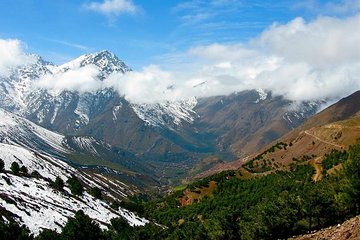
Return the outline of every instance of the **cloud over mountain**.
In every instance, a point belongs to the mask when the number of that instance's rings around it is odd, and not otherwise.
[[[360,88],[360,31],[360,14],[346,18],[326,17],[320,17],[308,22],[301,18],[297,18],[285,24],[274,23],[258,36],[245,43],[241,43],[200,45],[192,48],[183,53],[171,54],[164,57],[160,63],[147,66],[140,70],[124,73],[116,73],[112,74],[101,82],[96,78],[98,71],[90,66],[48,76],[38,81],[38,86],[58,90],[94,91],[104,87],[113,87],[128,100],[137,103],[148,102],[157,102],[165,100],[177,100],[193,96],[209,96],[227,94],[237,91],[261,88],[295,101],[329,99],[335,100],[347,95]],[[14,53],[8,51],[8,56],[22,56],[21,48],[15,47],[20,44],[15,41],[7,44],[14,45]],[[4,66],[13,62],[1,59],[0,66]],[[4,40],[0,49],[4,50]],[[73,79],[79,80],[74,83]]]
[[[48,74],[42,77],[35,82],[36,87],[44,88],[52,90],[59,92],[65,90],[71,91],[86,92],[90,92],[95,91],[102,88],[102,82],[98,79],[99,71],[94,65],[89,65],[84,67],[80,68],[71,69],[65,72],[61,72],[53,74]]]
[[[175,96],[191,94],[200,95],[210,95],[225,94],[235,91],[256,88],[261,88],[273,91],[274,93],[283,95],[292,100],[314,100],[328,98],[339,98],[360,88],[360,36],[359,28],[360,24],[360,15],[344,18],[320,17],[307,23],[303,18],[297,18],[285,24],[274,24],[267,29],[258,36],[245,44],[215,44],[194,47],[182,56],[183,66],[177,62],[174,70],[167,73],[175,78],[169,81],[178,89],[182,89],[183,93]],[[201,87],[195,88],[190,87],[205,82]],[[187,66],[191,66],[191,71],[187,72]],[[166,64],[162,64],[162,68],[167,68]]]
[[[9,74],[9,70],[14,67],[35,61],[33,57],[26,54],[25,54],[24,50],[24,46],[21,42],[21,41],[14,39],[0,39],[0,76],[5,76]]]

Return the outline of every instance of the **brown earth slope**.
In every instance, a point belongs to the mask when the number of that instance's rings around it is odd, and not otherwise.
[[[357,91],[349,96],[342,99],[336,103],[325,109],[312,117],[306,121],[303,125],[298,128],[298,130],[312,128],[310,127],[315,127],[330,123],[347,119],[353,116],[360,111],[360,91]]]
[[[347,221],[340,225],[334,226],[314,232],[315,233],[313,233],[292,238],[290,239],[295,240],[348,240],[356,240],[360,239],[360,216],[351,219]]]
[[[200,178],[222,171],[227,170],[237,169],[246,163],[273,146],[278,142],[286,143],[287,147],[279,149],[275,147],[275,151],[264,154],[261,159],[255,161],[255,166],[262,166],[266,165],[268,170],[272,170],[285,167],[295,161],[301,161],[314,160],[324,155],[334,149],[340,150],[345,149],[350,145],[355,143],[356,139],[360,138],[360,90],[343,99],[307,120],[304,124],[277,140],[267,146],[260,151],[230,163],[225,163],[217,165],[195,177]]]

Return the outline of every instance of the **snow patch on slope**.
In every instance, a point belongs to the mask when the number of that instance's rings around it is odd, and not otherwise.
[[[149,125],[159,127],[165,126],[169,126],[169,124],[173,124],[176,126],[182,125],[182,122],[192,123],[197,115],[193,109],[197,104],[197,100],[195,96],[186,100],[177,101],[173,102],[167,101],[162,103],[148,104],[133,104],[131,105],[134,111],[138,116],[141,119]]]
[[[121,216],[125,218],[132,225],[145,225],[148,221],[138,217],[134,214],[124,209],[119,209],[117,212],[112,209],[104,202],[94,198],[85,192],[83,196],[75,198],[70,194],[70,190],[66,187],[64,193],[57,192],[50,188],[49,183],[43,179],[30,178],[22,176],[17,176],[7,173],[0,173],[0,206],[18,216],[17,221],[28,226],[31,231],[36,234],[44,228],[58,230],[66,223],[68,217],[73,216],[76,211],[82,210],[88,215],[99,223],[103,227],[105,227],[105,223],[109,223],[111,219]],[[95,183],[91,177],[81,173],[64,162],[48,156],[41,154],[16,146],[0,143],[0,158],[4,161],[6,170],[9,170],[12,162],[16,162],[20,165],[26,166],[29,172],[37,171],[44,177],[54,180],[58,176],[62,178],[65,182],[72,175],[76,175],[85,182],[91,186],[103,186],[104,182],[99,179],[96,180],[100,185]]]
[[[0,143],[0,158],[4,161],[5,165],[5,169],[10,169],[11,163],[16,162],[21,166],[25,166],[30,173],[36,170],[44,177],[54,180],[58,176],[65,180],[72,174],[76,172],[76,170],[68,165],[64,162],[55,159],[51,157],[28,150],[18,146],[9,145],[9,144]]]
[[[34,137],[39,139],[43,141],[43,143],[48,145],[57,150],[64,153],[69,152],[64,146],[64,136],[60,134],[50,131],[22,118],[8,112],[0,108],[0,138],[1,142],[19,146],[27,146],[32,145],[33,141],[35,140]]]
[[[39,179],[29,179],[16,176],[10,174],[0,173],[0,193],[6,195],[13,203],[0,199],[0,205],[9,211],[17,215],[19,222],[29,227],[30,231],[36,235],[44,228],[60,231],[61,227],[65,225],[68,217],[72,217],[77,210],[82,210],[93,219],[99,223],[102,227],[106,227],[103,223],[109,223],[112,218],[116,218],[122,216],[133,226],[145,225],[147,221],[138,217],[129,211],[122,209],[115,211],[111,209],[105,202],[95,199],[86,192],[78,199],[71,197],[69,193],[65,194],[57,192],[50,188],[45,180]],[[3,177],[5,177],[12,183],[9,186]]]
[[[267,99],[268,95],[268,93],[267,93],[262,89],[256,89],[257,94],[258,92],[259,98],[254,102],[256,103],[260,103],[258,102],[263,101]]]
[[[115,105],[113,108],[112,115],[113,113],[113,121],[116,121],[117,120],[117,116],[119,112],[122,107],[122,103],[119,103],[119,105]]]
[[[72,137],[72,140],[74,144],[75,144],[81,149],[91,153],[99,156],[99,154],[96,149],[95,146],[98,142],[95,138],[91,137]]]
[[[307,118],[312,115],[316,114],[316,113],[321,106],[321,101],[309,101],[307,102],[293,102],[288,106],[287,111],[283,116],[282,118],[291,125],[299,120],[303,120]]]

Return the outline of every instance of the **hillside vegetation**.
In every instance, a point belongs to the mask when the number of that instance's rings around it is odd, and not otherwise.
[[[148,224],[144,227],[131,227],[121,218],[113,219],[108,226],[109,230],[100,230],[97,225],[81,212],[69,220],[60,234],[51,232],[56,238],[51,239],[92,239],[85,234],[95,234],[98,239],[281,239],[305,233],[339,223],[360,213],[360,140],[347,151],[334,150],[326,156],[322,162],[323,171],[321,180],[315,182],[313,177],[316,172],[315,168],[307,162],[293,164],[290,171],[276,171],[266,175],[262,174],[250,177],[242,171],[228,171],[204,179],[189,185],[185,190],[175,192],[157,201],[143,202],[138,199],[133,202],[133,206],[142,205],[144,217],[148,218],[161,225]],[[0,228],[0,236],[6,236],[11,231],[28,236],[28,232],[24,227],[20,229],[16,224],[2,222]],[[190,196],[197,199],[188,204],[182,204],[181,199]],[[49,239],[45,237],[49,232],[43,231],[36,239]],[[11,238],[7,239],[27,239],[27,238]],[[80,229],[83,235],[78,236]]]
[[[184,191],[174,193],[161,200],[145,205],[146,216],[168,227],[167,236],[171,239],[186,239],[190,237],[194,239],[272,239],[285,238],[335,224],[360,213],[359,209],[360,183],[360,144],[359,142],[347,151],[334,150],[326,156],[323,162],[323,175],[321,180],[315,182],[313,178],[316,171],[312,165],[306,162],[292,164],[292,171],[278,171],[262,176],[255,176],[250,179],[245,178],[236,171],[230,171],[212,176],[194,184]],[[187,195],[191,189],[201,189],[201,186],[206,186],[213,181],[217,186],[211,195],[186,206],[180,206],[178,199]],[[329,175],[326,170],[335,168],[341,164],[344,166]]]

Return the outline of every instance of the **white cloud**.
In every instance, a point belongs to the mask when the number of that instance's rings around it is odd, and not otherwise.
[[[65,72],[61,72],[53,74],[48,74],[42,77],[35,82],[35,87],[38,87],[52,90],[58,93],[64,90],[73,91],[77,91],[81,93],[86,92],[90,92],[95,91],[103,87],[103,82],[98,79],[99,71],[97,67],[93,65],[89,65],[84,67],[79,68],[71,69]]]
[[[300,101],[304,100],[337,99],[360,89],[360,31],[360,15],[342,19],[326,17],[320,17],[311,22],[306,22],[301,18],[297,18],[286,24],[274,24],[257,37],[247,44],[214,44],[192,48],[187,53],[178,55],[183,63],[176,62],[176,67],[170,67],[171,71],[164,71],[169,66],[147,68],[143,71],[132,73],[124,78],[117,76],[123,85],[117,89],[131,101],[142,102],[165,100],[174,100],[194,95],[199,96],[208,96],[226,94],[247,89],[263,88],[269,90],[278,95],[283,95],[288,99]],[[174,86],[173,90],[165,90],[169,85]]]
[[[182,89],[171,90],[171,86],[172,86],[177,82],[175,81],[176,77],[171,72],[167,72],[162,70],[156,66],[151,65],[146,67],[140,72],[129,72],[125,74],[114,74],[108,77],[105,81],[105,86],[114,87],[120,94],[125,95],[126,99],[132,102],[138,102],[136,103],[146,102],[150,103],[162,101],[166,99],[179,99],[183,96]]]
[[[274,25],[262,34],[258,39],[254,40],[255,47],[259,47],[275,55],[283,57],[288,61],[295,62],[303,61],[308,63],[315,67],[329,67],[333,65],[349,63],[360,60],[360,32],[356,30],[360,28],[360,16],[345,19],[341,19],[326,17],[321,17],[313,22],[307,23],[301,18],[297,18],[285,25]]]
[[[360,25],[360,15],[344,18],[320,17],[312,21],[307,22],[301,18],[297,18],[285,24],[274,24],[248,43],[220,44],[214,44],[194,47],[183,53],[168,55],[169,61],[162,59],[163,63],[158,66],[151,65],[139,71],[135,71],[124,74],[114,74],[102,82],[96,79],[98,72],[92,68],[78,69],[57,75],[51,81],[50,77],[42,79],[41,85],[48,88],[85,91],[91,91],[104,87],[113,87],[129,101],[139,103],[145,102],[150,103],[168,100],[177,100],[193,96],[209,96],[229,94],[236,91],[260,88],[271,91],[276,95],[282,95],[291,100],[299,101],[306,100],[338,99],[360,89]],[[173,61],[173,65],[168,64]]]
[[[92,2],[83,6],[89,10],[95,11],[106,15],[117,15],[125,13],[135,14],[139,10],[137,6],[131,1],[133,0],[105,0],[102,2]]]
[[[21,41],[14,39],[0,39],[0,76],[7,76],[10,72],[11,69],[21,65],[29,63],[35,60],[32,56],[26,54],[24,50],[24,46]]]

